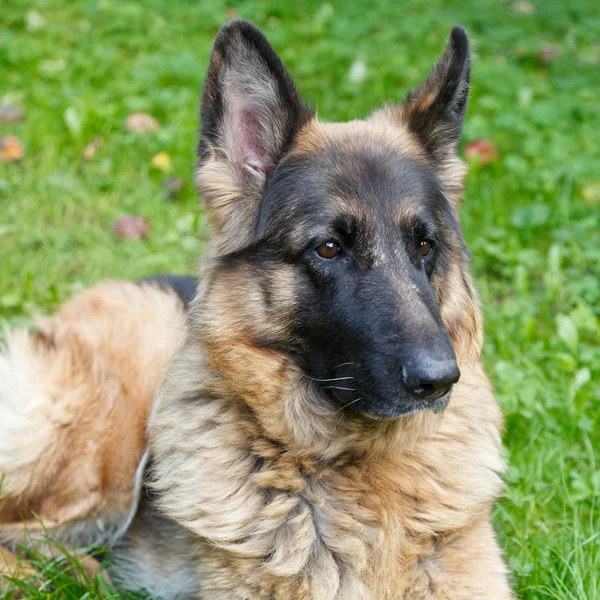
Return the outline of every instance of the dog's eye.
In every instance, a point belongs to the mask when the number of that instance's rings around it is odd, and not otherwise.
[[[420,248],[419,250],[422,257],[425,257],[429,255],[433,247],[433,243],[429,240],[423,240],[420,244]]]
[[[315,249],[315,250],[320,257],[327,259],[331,259],[336,257],[341,254],[341,246],[337,242],[329,240],[323,243]]]

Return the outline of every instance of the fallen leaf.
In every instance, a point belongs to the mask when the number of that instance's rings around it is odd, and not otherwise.
[[[88,161],[92,160],[98,149],[102,146],[104,141],[102,136],[96,136],[91,142],[86,145],[83,151],[83,156],[84,160]]]
[[[113,232],[122,239],[147,238],[150,233],[150,225],[148,221],[142,217],[136,215],[124,214],[117,219],[113,225]]]
[[[158,153],[152,158],[151,165],[155,168],[162,171],[170,171],[172,167],[172,160],[169,154],[163,151]]]
[[[46,18],[37,11],[32,9],[26,13],[26,26],[28,31],[31,32],[37,31],[44,28],[46,24]]]
[[[556,323],[556,331],[558,336],[573,353],[576,353],[579,340],[579,333],[577,328],[569,316],[562,314],[557,314],[555,319]]]
[[[2,104],[0,107],[0,122],[12,124],[20,122],[25,119],[25,115],[24,111],[20,108],[16,106],[9,104]]]
[[[165,196],[166,200],[170,201],[174,201],[185,187],[186,183],[185,180],[179,177],[170,177],[165,180],[164,185]]]
[[[545,45],[539,52],[537,56],[538,63],[543,66],[546,66],[552,62],[556,58],[561,54],[561,48],[556,45]]]
[[[578,370],[574,378],[573,384],[576,390],[578,390],[590,381],[591,377],[591,372],[587,367],[581,368],[583,369]]]
[[[593,45],[580,48],[578,53],[577,58],[583,62],[590,64],[596,65],[600,64],[600,44],[593,44]]]
[[[20,161],[24,156],[24,146],[20,139],[15,136],[9,135],[5,136],[0,136],[0,160],[7,162],[11,162]]]
[[[478,139],[471,142],[465,147],[464,156],[469,160],[475,160],[479,165],[484,166],[492,162],[498,158],[498,152],[496,146],[490,140],[484,139]]]
[[[348,78],[352,83],[356,84],[360,84],[367,78],[368,74],[368,70],[367,65],[364,59],[358,57],[352,64],[349,70],[348,74]]]
[[[600,180],[587,183],[582,189],[582,195],[585,201],[590,204],[594,205],[600,203]]]
[[[533,100],[533,90],[528,87],[521,87],[518,92],[518,99],[521,106],[527,107],[531,105]]]
[[[190,233],[194,230],[196,222],[196,213],[188,213],[179,218],[175,220],[175,226],[177,230],[181,233]]]
[[[138,134],[143,134],[155,132],[159,129],[160,125],[156,119],[147,113],[135,113],[128,116],[124,125],[126,130]]]
[[[239,16],[239,12],[236,9],[232,8],[226,8],[225,11],[225,15],[228,19],[232,19]]]
[[[66,60],[62,59],[56,60],[43,60],[39,63],[38,68],[40,72],[51,75],[65,70],[67,66]]]
[[[520,13],[529,15],[533,14],[538,11],[532,3],[525,0],[519,0],[513,4],[513,10]]]
[[[83,125],[81,117],[78,111],[73,107],[69,107],[65,110],[63,118],[67,128],[73,137],[78,138],[81,134],[82,129]]]

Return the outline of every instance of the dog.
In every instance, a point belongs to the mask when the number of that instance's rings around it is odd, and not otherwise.
[[[73,549],[95,545],[111,545],[121,537],[136,513],[145,465],[146,427],[154,396],[167,364],[186,325],[186,307],[196,287],[195,278],[158,276],[136,283],[118,281],[98,284],[63,304],[54,315],[37,319],[35,329],[19,328],[7,331],[0,352],[0,542],[0,572],[33,572],[26,563],[20,565],[10,550],[17,551],[19,544],[37,545],[52,553],[56,551],[55,542]],[[45,538],[52,538],[54,542],[48,545]]]
[[[459,219],[465,166],[456,153],[471,83],[469,48],[466,30],[455,26],[443,54],[424,81],[399,104],[384,106],[367,118],[346,123],[324,123],[304,104],[281,60],[260,31],[244,19],[226,23],[215,40],[202,98],[197,184],[213,228],[212,242],[202,262],[199,289],[189,308],[187,335],[166,370],[149,428],[150,463],[148,489],[132,528],[116,548],[111,577],[125,587],[145,587],[164,597],[192,597],[209,600],[506,600],[513,598],[506,569],[490,520],[491,507],[502,492],[501,415],[481,361],[483,324]]]

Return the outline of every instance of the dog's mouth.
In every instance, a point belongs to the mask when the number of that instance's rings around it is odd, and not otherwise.
[[[323,392],[334,406],[335,411],[350,418],[394,419],[422,411],[442,412],[448,405],[454,388],[460,378],[460,371],[453,353],[435,352],[435,348],[427,351],[417,350],[398,366],[399,361],[390,361],[386,355],[377,356],[368,364],[356,358],[352,361],[347,361],[330,368],[312,369],[311,380],[319,383]],[[335,357],[336,361],[343,357]]]
[[[355,392],[350,397],[345,390],[329,389],[324,390],[336,405],[338,412],[356,416],[361,416],[376,420],[392,420],[424,410],[440,413],[446,409],[450,401],[453,386],[449,386],[442,394],[432,392],[431,397],[417,396],[402,389],[389,398],[381,398],[374,394]]]
[[[437,414],[445,410],[449,404],[451,392],[449,391],[443,396],[426,400],[417,400],[409,402],[404,401],[393,405],[374,405],[365,410],[360,411],[362,415],[377,420],[391,420],[399,418],[422,411],[427,410]]]

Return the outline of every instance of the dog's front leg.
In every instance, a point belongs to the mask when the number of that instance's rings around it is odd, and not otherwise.
[[[196,551],[198,543],[186,530],[173,521],[162,515],[154,508],[151,502],[144,493],[137,514],[129,530],[111,551],[111,563],[109,573],[112,580],[119,589],[135,591],[144,589],[153,597],[159,597],[165,600],[184,600],[200,597]]]
[[[507,568],[502,557],[491,523],[487,518],[476,525],[451,537],[433,554],[418,561],[416,569],[416,575],[408,593],[404,598],[408,600],[514,600],[514,596],[510,588]]]

